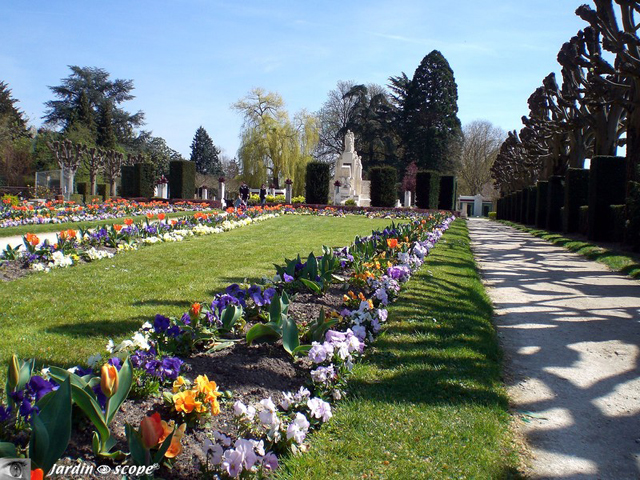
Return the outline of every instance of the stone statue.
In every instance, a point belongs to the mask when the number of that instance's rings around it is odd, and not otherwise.
[[[354,133],[349,130],[348,130],[345,136],[345,152],[354,152],[355,149],[354,144]]]

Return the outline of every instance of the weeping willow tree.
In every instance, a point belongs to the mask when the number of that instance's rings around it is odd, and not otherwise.
[[[233,108],[244,115],[243,130],[241,136],[241,145],[238,153],[243,169],[242,179],[252,187],[256,187],[263,183],[274,184],[278,189],[288,177],[293,181],[293,195],[300,195],[304,193],[304,179],[307,163],[312,159],[311,155],[318,142],[318,123],[316,118],[305,111],[298,112],[291,121],[279,94],[255,88],[246,97],[234,104]]]

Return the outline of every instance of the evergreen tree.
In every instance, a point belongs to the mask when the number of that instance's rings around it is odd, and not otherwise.
[[[458,109],[457,104],[458,94],[453,72],[448,62],[439,51],[435,50],[423,58],[412,79],[405,102],[405,121],[404,140],[407,162],[415,161],[419,169],[426,169],[449,173],[454,167],[454,150],[461,136],[461,125],[457,115]]]
[[[215,147],[212,140],[204,128],[201,125],[197,130],[191,145],[191,155],[190,160],[195,163],[197,172],[203,174],[219,175],[222,174],[222,170],[219,158],[220,150]]]
[[[108,102],[106,102],[101,105],[100,112],[100,118],[97,130],[97,145],[106,149],[113,149],[116,147],[117,143],[112,114],[112,105]]]
[[[16,99],[12,98],[11,90],[6,83],[0,81],[0,141],[5,140],[13,140],[19,137],[26,136],[27,134],[26,122],[21,111],[15,107]]]

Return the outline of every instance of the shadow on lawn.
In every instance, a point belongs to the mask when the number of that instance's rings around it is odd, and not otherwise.
[[[145,321],[138,318],[134,318],[120,321],[81,322],[77,322],[66,324],[62,324],[47,328],[47,332],[73,338],[79,338],[113,336],[128,334],[139,329],[142,322]]]

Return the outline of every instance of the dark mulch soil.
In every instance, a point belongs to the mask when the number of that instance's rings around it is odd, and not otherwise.
[[[201,444],[216,430],[235,438],[238,432],[233,418],[232,404],[238,400],[248,405],[255,404],[264,398],[271,397],[276,404],[282,399],[282,391],[296,391],[302,386],[308,384],[311,363],[305,359],[292,360],[291,356],[283,349],[281,342],[248,345],[242,340],[231,347],[211,353],[200,353],[185,360],[184,376],[193,381],[200,373],[215,381],[221,391],[232,391],[232,399],[221,398],[221,414],[207,419],[203,425],[188,429],[182,441],[183,449],[172,469],[163,467],[155,474],[160,479],[192,479],[198,476],[200,462],[204,461]],[[116,449],[128,451],[124,429],[125,422],[138,427],[143,417],[157,411],[167,421],[172,417],[171,411],[159,396],[142,400],[126,400],[110,427],[118,442]],[[327,311],[341,309],[344,290],[342,285],[333,285],[323,296],[318,297],[306,292],[299,292],[292,296],[289,312],[301,325],[318,317],[321,307]],[[93,426],[85,420],[76,427],[70,445],[59,464],[74,465],[79,461],[89,464],[96,464],[96,459],[91,450]],[[97,464],[115,467],[123,462],[99,459]],[[95,476],[101,479],[116,479],[115,474]],[[88,478],[83,476],[65,475],[65,478]]]

